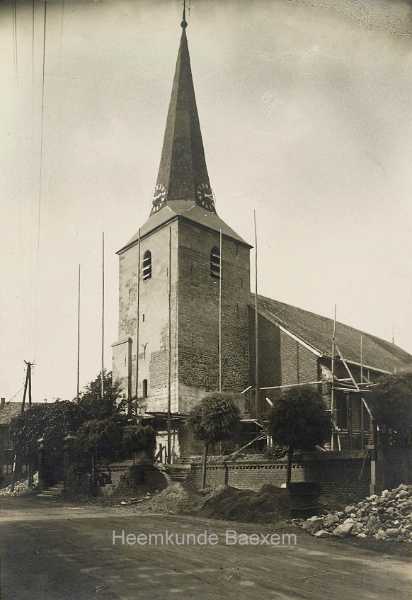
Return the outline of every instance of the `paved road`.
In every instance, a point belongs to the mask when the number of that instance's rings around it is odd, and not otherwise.
[[[4,502],[0,497],[0,538],[1,600],[88,600],[92,599],[121,600],[180,598],[201,600],[265,598],[287,600],[334,598],[338,600],[411,599],[412,581],[412,567],[409,559],[379,554],[336,541],[320,540],[298,533],[297,545],[273,545],[278,539],[258,539],[265,545],[225,545],[236,540],[233,535],[226,539],[226,529],[249,536],[235,541],[256,542],[256,538],[249,537],[254,533],[267,536],[269,528],[182,517],[143,514],[131,516],[129,510],[97,509],[32,500],[10,499]],[[148,545],[142,536],[137,544],[113,543],[113,530],[119,536],[157,533],[170,536],[167,544],[159,545],[159,538]],[[195,545],[192,537],[187,545],[174,545],[186,534],[200,534],[206,530],[216,544]],[[202,537],[194,541],[203,542]]]

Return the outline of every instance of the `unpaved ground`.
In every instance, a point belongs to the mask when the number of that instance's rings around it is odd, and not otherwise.
[[[266,525],[241,525],[237,523],[177,516],[130,513],[130,508],[91,507],[65,503],[15,498],[0,501],[0,521],[1,597],[10,600],[89,600],[95,598],[127,600],[177,598],[207,600],[222,598],[241,600],[259,597],[287,600],[317,600],[324,597],[332,597],[340,600],[409,599],[412,586],[412,567],[409,559],[378,553],[334,540],[317,540],[298,530],[296,544],[274,545],[227,544],[227,530],[249,535],[265,535],[272,530]],[[141,545],[113,544],[113,532],[129,534],[163,534],[167,531],[173,535],[211,533],[218,537],[217,545]]]

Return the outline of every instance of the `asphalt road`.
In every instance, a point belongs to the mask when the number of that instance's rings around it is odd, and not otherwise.
[[[125,600],[178,598],[204,600],[267,598],[282,600],[291,600],[332,598],[337,600],[412,599],[412,567],[410,559],[385,555],[337,541],[318,540],[297,531],[296,545],[293,538],[284,538],[285,545],[279,545],[279,538],[268,539],[269,527],[246,525],[163,515],[130,514],[130,510],[121,510],[58,504],[47,501],[0,498],[0,538],[1,600],[61,600],[120,599]],[[155,533],[163,535],[149,540],[143,536]],[[203,545],[206,530],[209,544]],[[180,545],[183,535],[187,536],[184,545]],[[113,545],[113,530],[117,536]],[[128,537],[123,545],[123,533]],[[245,533],[247,538],[235,537]],[[194,539],[193,535],[204,535]]]

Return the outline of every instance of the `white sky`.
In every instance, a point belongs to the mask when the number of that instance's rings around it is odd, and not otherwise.
[[[412,218],[412,2],[378,0],[193,0],[188,33],[199,111],[211,181],[215,191],[220,215],[245,238],[252,241],[252,209],[256,206],[259,220],[261,293],[330,316],[337,302],[338,319],[390,340],[393,327],[397,343],[412,352],[412,280],[411,276]],[[42,35],[41,2],[37,2],[34,69],[32,77],[31,2],[17,2],[17,70],[13,58],[12,9],[4,1],[0,9],[0,241],[1,263],[0,320],[0,395],[9,397],[23,385],[24,359],[36,360],[33,388],[34,400],[74,397],[76,381],[76,270],[80,261],[83,275],[81,384],[85,384],[98,373],[100,357],[100,239],[103,228],[106,236],[106,364],[111,365],[111,343],[117,338],[117,251],[148,217],[156,177],[178,43],[181,2],[170,0],[72,2],[48,1],[45,113],[45,153],[39,253],[37,248],[38,176],[40,128]]]

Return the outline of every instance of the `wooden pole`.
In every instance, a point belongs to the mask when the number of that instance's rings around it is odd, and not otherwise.
[[[137,403],[138,399],[139,381],[139,359],[140,337],[140,290],[141,268],[141,231],[139,227],[138,236],[138,257],[137,280],[137,302],[136,325],[136,357],[135,388],[135,398]],[[130,413],[130,406],[129,411]]]
[[[331,362],[332,385],[331,388],[331,413],[334,426],[336,423],[335,393],[334,387],[335,383],[335,358],[336,328],[336,303],[334,306],[334,316],[332,337]],[[335,433],[333,427],[331,438],[331,449],[334,450],[335,444]]]
[[[364,413],[363,400],[361,396],[360,401],[360,418],[361,440],[361,448],[363,451],[364,447]],[[361,384],[363,384],[363,335],[361,335],[360,338],[360,376]]]
[[[104,400],[104,336],[105,332],[104,328],[105,322],[105,247],[104,232],[102,232],[102,298],[101,331],[101,399]]]
[[[27,391],[28,383],[28,366],[26,362],[26,374],[24,388],[22,404],[21,410],[21,414],[23,414],[25,409],[25,404]]]
[[[32,395],[31,376],[32,372],[31,367],[32,367],[32,363],[28,362],[27,364],[28,374],[28,394],[29,404],[29,408],[31,408],[32,404]]]
[[[79,263],[78,268],[78,287],[77,310],[77,374],[76,397],[79,401],[80,393],[80,321],[81,299],[81,267]]]
[[[172,247],[172,230],[170,226],[169,231],[169,253],[168,276],[168,394],[167,417],[167,443],[168,453],[167,460],[168,464],[171,464],[171,413],[171,372],[172,364],[171,355],[172,347],[171,334],[172,330],[171,323],[171,292],[172,294],[171,285],[171,269],[172,261],[171,257]]]
[[[219,242],[219,257],[220,255],[219,262],[219,315],[218,319],[219,323],[219,343],[218,341],[219,349],[219,392],[222,392],[222,275],[223,259],[222,255],[223,249],[223,244],[222,229],[220,229]]]
[[[259,384],[260,386],[259,377],[259,335],[258,324],[259,326],[258,317],[258,249],[257,230],[256,209],[254,209],[254,227],[255,249],[255,418],[258,418],[259,406]]]

